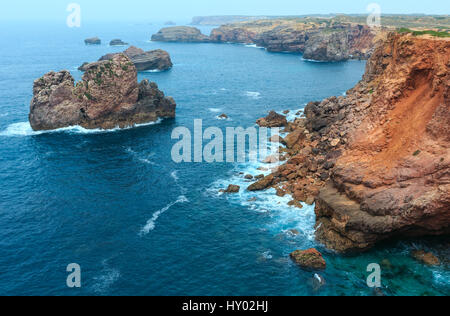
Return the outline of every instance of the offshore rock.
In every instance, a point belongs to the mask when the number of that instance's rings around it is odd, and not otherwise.
[[[161,29],[160,31],[152,36],[152,41],[167,42],[209,42],[209,37],[203,34],[202,34],[200,30],[194,27],[182,26],[177,26],[173,27],[169,27]]]
[[[137,71],[130,59],[122,53],[109,60],[90,64],[80,82],[74,86],[74,79],[68,71],[50,72],[34,82],[33,97],[30,107],[29,121],[33,130],[49,130],[78,125],[88,129],[109,129],[117,127],[123,128],[139,124],[153,122],[160,118],[174,118],[176,105],[172,98],[166,98],[156,85],[145,80],[138,84],[137,79]]]
[[[136,47],[132,46],[123,52],[126,56],[130,58],[137,70],[138,71],[145,71],[152,70],[163,71],[171,69],[173,66],[170,55],[165,51],[160,49],[144,52],[146,51]],[[119,54],[108,54],[101,57],[99,61],[111,60],[115,56]],[[85,71],[89,67],[89,63],[85,63],[77,69],[81,71]]]
[[[94,38],[89,38],[84,41],[86,45],[101,45],[101,39],[97,37],[92,37]]]
[[[303,251],[297,250],[290,254],[291,259],[302,268],[310,270],[322,270],[326,269],[326,263],[320,252],[315,249],[309,249]]]

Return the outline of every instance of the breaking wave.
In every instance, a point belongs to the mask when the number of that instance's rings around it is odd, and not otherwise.
[[[162,118],[157,120],[158,121],[140,124],[135,124],[134,126],[123,128],[116,127],[116,128],[106,130],[104,129],[87,129],[80,126],[74,126],[62,128],[57,129],[48,131],[34,131],[30,126],[29,122],[23,122],[11,124],[4,130],[0,132],[0,136],[9,137],[15,137],[34,136],[43,134],[62,133],[64,132],[74,134],[95,134],[116,132],[130,129],[158,124],[162,122]]]

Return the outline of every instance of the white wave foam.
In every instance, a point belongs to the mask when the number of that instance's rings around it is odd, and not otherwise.
[[[172,172],[171,175],[171,176],[175,181],[176,182],[179,180],[178,175],[178,170],[177,172],[176,170]]]
[[[149,159],[154,156],[154,153],[147,154],[143,153],[138,153],[130,148],[128,147],[126,150],[126,152],[133,156],[133,158],[134,158],[143,163],[148,164],[155,165],[157,164]],[[145,157],[142,156],[145,155]]]
[[[301,60],[306,62],[319,63],[327,63],[327,61],[323,61],[311,59],[307,59],[302,57]]]
[[[142,235],[146,235],[156,227],[156,222],[161,215],[167,211],[176,204],[189,202],[189,200],[184,196],[180,196],[176,201],[169,204],[165,207],[159,210],[153,214],[152,218],[148,220],[146,224],[142,229],[140,233],[142,237]]]
[[[4,131],[0,132],[0,136],[11,137],[36,136],[36,135],[56,133],[60,133],[64,132],[76,134],[92,134],[105,133],[116,132],[140,127],[153,125],[161,123],[163,119],[159,119],[154,122],[145,123],[141,124],[136,124],[133,126],[122,128],[117,127],[112,129],[104,130],[106,129],[87,129],[80,126],[74,126],[57,129],[53,130],[45,131],[34,131],[30,126],[29,122],[25,122],[15,123],[8,126]]]
[[[246,44],[243,46],[250,48],[264,49],[266,48],[258,46],[255,44]]]
[[[263,253],[262,256],[263,258],[269,260],[273,258],[273,257],[270,251],[267,251]]]
[[[95,283],[93,287],[94,292],[101,294],[104,294],[120,277],[120,272],[118,269],[108,268],[106,267],[103,272],[103,274],[99,276],[94,278]]]
[[[213,113],[218,113],[222,111],[222,109],[220,108],[209,108],[208,110]]]
[[[210,188],[205,191],[205,194],[217,198],[221,198],[225,197],[230,203],[237,203],[257,213],[267,214],[270,219],[267,224],[266,229],[276,235],[284,233],[289,230],[295,229],[300,232],[296,239],[301,240],[306,244],[303,246],[311,246],[314,241],[315,225],[315,217],[314,206],[309,206],[303,203],[301,209],[287,204],[294,199],[289,194],[282,197],[277,196],[274,188],[263,191],[255,192],[248,191],[247,187],[254,182],[245,179],[245,175],[249,174],[253,176],[262,175],[266,176],[270,174],[272,169],[280,165],[281,162],[271,164],[267,164],[256,162],[250,162],[245,164],[236,165],[232,175],[228,178],[219,180],[211,184]],[[219,192],[222,189],[226,189],[230,184],[239,185],[241,189],[239,193],[233,194],[226,194]],[[261,167],[266,168],[261,171]]]
[[[141,73],[158,73],[163,72],[163,70],[153,69],[154,70],[150,70],[138,71]]]
[[[248,97],[252,99],[260,99],[261,97],[261,93],[259,92],[247,91],[246,90],[244,94],[247,98]]]

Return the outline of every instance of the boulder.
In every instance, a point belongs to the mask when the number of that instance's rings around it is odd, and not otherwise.
[[[226,190],[221,190],[221,192],[226,193],[239,193],[240,189],[240,186],[236,185],[230,184]]]
[[[320,252],[315,249],[303,250],[305,251],[297,250],[290,254],[291,259],[297,264],[301,267],[308,270],[322,270],[326,269],[326,263]]]
[[[51,72],[36,80],[33,87],[33,97],[30,107],[29,121],[33,130],[50,130],[77,125],[90,129],[100,128],[107,129],[118,127],[122,128],[155,121],[159,118],[174,118],[176,105],[171,97],[166,98],[156,85],[145,80],[139,84],[137,80],[137,71],[130,59],[123,54],[115,55],[111,60],[89,64],[81,80],[74,86],[75,80],[68,71]]]
[[[275,112],[276,111],[271,111],[268,116],[264,118],[258,119],[256,123],[261,127],[273,128],[274,127],[283,127],[287,125],[288,123],[286,117]]]

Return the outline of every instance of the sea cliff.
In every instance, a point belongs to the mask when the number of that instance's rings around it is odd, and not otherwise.
[[[320,102],[310,102],[305,109],[305,117],[297,119],[287,127],[289,134],[284,140],[287,148],[280,149],[286,162],[272,174],[250,186],[248,190],[259,190],[271,187],[276,188],[279,195],[292,194],[295,201],[316,202],[316,238],[329,248],[343,253],[365,251],[380,241],[396,237],[450,234],[450,40],[390,33],[385,43],[378,45],[369,61],[362,81],[349,91],[346,96],[332,97]]]
[[[272,52],[290,52],[303,53],[305,59],[310,59],[320,61],[342,61],[350,59],[367,59],[373,51],[376,44],[385,34],[386,30],[382,28],[371,28],[365,25],[350,23],[333,23],[299,22],[295,20],[264,20],[230,24],[222,26],[213,30],[210,37],[212,42],[225,42],[255,44]]]

